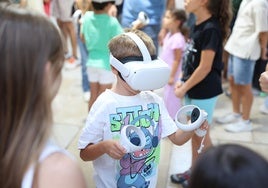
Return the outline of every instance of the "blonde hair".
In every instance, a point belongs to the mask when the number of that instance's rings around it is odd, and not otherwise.
[[[108,45],[109,47],[110,52],[112,53],[115,58],[119,59],[131,56],[142,56],[142,55],[137,45],[129,36],[122,34],[121,34],[111,39],[111,40]],[[142,31],[133,29],[126,29],[125,32],[130,32],[134,33],[141,38],[144,43],[146,46],[151,56],[152,55],[156,55],[156,49],[152,40],[147,34]]]
[[[59,32],[52,22],[45,17],[28,11],[24,9],[17,8],[0,3],[0,55],[1,59],[0,68],[0,125],[1,129],[0,134],[0,177],[0,187],[11,188],[20,188],[23,176],[29,166],[38,162],[38,158],[49,136],[52,123],[52,114],[51,103],[55,93],[50,92],[52,87],[55,92],[55,85],[61,77],[60,73],[63,65],[64,55],[61,37]],[[48,82],[52,80],[55,82]]]

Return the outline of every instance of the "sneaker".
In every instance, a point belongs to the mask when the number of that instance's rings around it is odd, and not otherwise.
[[[71,58],[70,56],[69,60],[68,58],[65,64],[65,68],[68,69],[72,69],[76,68],[79,64],[77,59],[76,58],[72,56]]]
[[[183,188],[188,188],[189,186],[189,180],[185,180],[185,181],[181,183],[183,184],[181,184]]]
[[[241,120],[235,123],[226,125],[226,127],[224,128],[226,131],[235,133],[242,132],[247,132],[252,130],[252,126],[250,121],[248,120],[242,120],[241,118]]]
[[[260,106],[259,111],[264,114],[268,114],[268,106],[267,108],[264,104]]]
[[[225,88],[227,89],[224,89],[224,94],[229,98],[231,98],[231,92],[229,88]]]
[[[173,174],[170,176],[171,180],[171,182],[177,184],[181,184],[186,181],[189,180],[191,171],[190,170],[190,169],[182,173],[177,174]]]
[[[90,92],[88,91],[86,92],[84,92],[83,97],[86,103],[87,102],[88,102],[90,98]]]
[[[228,114],[217,119],[216,122],[222,124],[233,123],[238,121],[241,117],[241,115],[239,114],[233,113],[229,113],[231,114]]]

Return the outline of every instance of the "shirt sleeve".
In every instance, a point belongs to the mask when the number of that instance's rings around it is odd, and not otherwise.
[[[174,40],[172,40],[171,47],[172,50],[179,49],[184,50],[185,44],[185,40],[183,36],[184,35],[182,35],[179,33],[174,36]]]
[[[256,1],[256,8],[253,9],[254,17],[254,21],[256,24],[256,31],[261,32],[263,32],[268,31],[268,3],[260,0],[261,1]]]
[[[83,127],[82,132],[78,141],[78,149],[84,149],[89,143],[95,144],[103,140],[104,138],[104,131],[107,126],[107,122],[104,117],[106,117],[105,114],[107,113],[104,107],[104,105],[100,105],[99,102],[96,101],[93,105],[87,117],[86,123],[84,129]]]
[[[211,50],[216,51],[218,48],[220,41],[220,36],[217,30],[213,28],[212,28],[205,30],[203,36],[203,40],[201,44],[202,45],[201,50]]]

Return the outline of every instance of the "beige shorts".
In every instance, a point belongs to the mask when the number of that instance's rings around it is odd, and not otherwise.
[[[72,8],[75,0],[53,0],[51,5],[52,7],[52,16],[59,20],[63,22],[68,22],[72,21]]]

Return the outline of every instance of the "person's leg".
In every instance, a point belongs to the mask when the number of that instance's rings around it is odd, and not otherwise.
[[[85,45],[80,38],[80,37],[77,33],[77,40],[80,52],[81,60],[81,68],[82,82],[82,86],[83,92],[89,92],[89,85],[87,69],[86,65],[88,57],[88,52]]]
[[[71,22],[64,22],[65,28],[66,26],[67,33],[70,38],[72,49],[72,53],[73,57],[77,59],[78,55],[77,57],[77,44],[75,31],[74,27],[73,22],[69,21]]]
[[[240,98],[241,96],[239,95],[237,86],[234,82],[234,71],[236,62],[234,62],[234,56],[230,54],[229,56],[228,65],[228,70],[227,68],[228,74],[229,86],[232,92],[231,98],[232,102],[232,113],[229,113],[222,116],[217,119],[216,120],[217,123],[225,124],[235,122],[239,120],[241,116],[240,111]]]
[[[211,125],[214,111],[218,97],[212,97],[214,98],[200,100],[192,99],[187,96],[184,99],[184,105],[194,105],[198,106],[201,110],[203,110],[208,113],[207,120],[209,124],[210,125]],[[194,134],[191,140],[192,148],[192,162],[191,166],[194,165],[194,164],[197,159],[199,155],[198,150],[200,149],[202,142],[203,137],[200,137],[195,134]],[[171,181],[174,183],[182,184],[187,181],[189,180],[191,172],[191,167],[190,169],[184,172],[179,174],[175,174],[171,175]],[[212,142],[210,137],[210,133],[209,129],[208,129],[203,142],[204,146],[203,150],[202,151],[206,150],[212,146]]]
[[[240,92],[239,85],[238,85],[234,83],[234,79],[235,78],[231,77],[230,76],[229,81],[232,93],[232,98],[231,96],[232,102],[232,106],[233,112],[237,114],[241,114],[240,105],[241,104],[240,101],[241,97]]]
[[[252,130],[252,126],[250,120],[250,113],[253,101],[252,84],[253,72],[254,74],[255,61],[244,59],[237,57],[234,56],[234,86],[235,84],[234,90],[235,88],[240,99],[241,110],[242,114],[242,118],[238,121],[234,123],[230,124],[228,124],[225,128],[226,131],[233,132],[251,131]],[[233,94],[233,89],[232,92]]]
[[[88,103],[88,110],[89,112],[93,104],[97,98],[99,91],[100,84],[99,83],[99,69],[92,67],[87,67],[87,71],[88,75],[92,75],[89,77],[90,89],[90,97]]]
[[[234,57],[234,82],[235,88],[237,91],[237,98],[238,98],[242,99],[239,101],[242,108],[242,116],[244,120],[249,120],[251,107],[253,102],[252,84],[253,72],[254,74],[255,61],[245,59],[237,58],[239,57]]]
[[[89,103],[88,102],[89,110],[90,110],[93,104],[101,93],[105,91],[106,89],[110,89],[115,80],[115,75],[110,71],[98,68],[88,68],[88,74],[90,75],[89,79],[90,81],[90,85],[91,93]]]
[[[57,24],[63,37],[61,38],[63,38],[63,42],[64,52],[66,54],[68,54],[68,48],[67,43],[68,31],[66,29],[66,27],[65,27],[63,22],[59,19],[57,19]]]
[[[203,137],[199,137],[198,135],[194,134],[192,138],[192,166],[194,165],[199,155],[198,151],[200,147]],[[206,135],[204,139],[204,143],[203,141],[204,146],[202,150],[203,151],[205,151],[212,146],[212,143],[210,135],[210,128],[208,128]]]
[[[90,87],[91,89],[90,94],[90,98],[88,104],[88,110],[89,112],[93,104],[96,100],[99,95],[100,85],[98,82],[90,82]]]
[[[249,120],[250,118],[250,113],[253,102],[253,99],[252,86],[253,85],[249,84],[247,85],[240,85],[239,88],[239,93],[240,91],[242,98],[241,96],[242,110],[242,118],[245,120]]]
[[[111,89],[112,85],[113,84],[115,80],[115,75],[111,72],[113,71],[109,71],[107,70],[101,69],[100,72],[100,79],[99,83],[100,81],[99,95],[107,89]]]
[[[213,97],[213,98],[197,100],[198,99],[193,99],[191,100],[191,104],[198,106],[201,110],[203,110],[208,114],[207,119],[208,122],[211,128],[211,126],[213,118],[214,111],[216,106],[216,104],[218,97]],[[203,138],[204,137],[200,137],[195,134],[194,134],[192,138],[192,164],[193,166],[195,162],[199,155],[198,151],[201,146],[201,142]],[[206,150],[212,146],[212,142],[210,136],[210,132],[208,128],[207,133],[205,136],[204,142],[204,146],[203,150]]]
[[[77,43],[76,38],[75,31],[73,23],[72,13],[72,9],[74,2],[73,0],[58,0],[58,7],[60,15],[58,19],[62,22],[62,26],[63,30],[62,30],[66,40],[66,46],[68,50],[67,39],[69,37],[70,37],[72,49],[72,56],[70,60],[72,64],[75,59],[73,58],[77,58]]]

